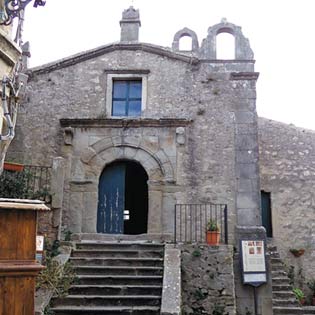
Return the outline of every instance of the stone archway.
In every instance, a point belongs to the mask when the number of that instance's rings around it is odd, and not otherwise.
[[[165,152],[161,149],[153,153],[147,148],[141,147],[126,143],[116,143],[113,147],[113,142],[109,143],[107,139],[102,139],[97,142],[85,150],[81,157],[81,160],[85,166],[85,172],[91,174],[95,177],[93,182],[98,183],[99,177],[106,166],[116,161],[125,160],[133,161],[139,163],[144,169],[148,176],[148,223],[147,232],[159,234],[162,233],[162,213],[163,191],[163,186],[165,182],[175,182],[174,170],[171,163]],[[97,203],[91,201],[95,206],[82,216],[82,232],[88,231],[91,232],[93,228],[96,233],[97,215]],[[84,222],[91,222],[87,227]],[[97,184],[95,188],[97,191]],[[94,222],[92,225],[91,220]]]

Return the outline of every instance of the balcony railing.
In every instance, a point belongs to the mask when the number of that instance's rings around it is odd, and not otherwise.
[[[16,171],[4,170],[0,178],[0,197],[3,198],[34,199],[41,200],[48,204],[51,203],[51,167],[29,165],[25,165],[23,171],[18,172]]]
[[[206,229],[209,221],[215,222],[219,228],[220,234],[220,243],[228,244],[228,233],[227,210],[227,204],[175,204],[174,227],[174,243],[206,243]]]

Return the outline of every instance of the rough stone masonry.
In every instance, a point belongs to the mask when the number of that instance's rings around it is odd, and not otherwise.
[[[120,41],[87,51],[29,70],[30,77],[25,100],[21,107],[16,138],[11,148],[10,158],[24,163],[36,165],[50,165],[58,158],[62,158],[64,176],[54,176],[62,179],[58,194],[58,206],[52,216],[47,228],[53,228],[57,235],[65,231],[77,233],[96,233],[98,214],[98,197],[101,174],[115,162],[133,161],[141,165],[148,176],[148,234],[172,235],[174,227],[174,204],[201,203],[226,204],[228,209],[228,236],[230,244],[237,245],[242,232],[248,227],[253,229],[261,227],[260,187],[271,193],[274,239],[285,255],[292,246],[305,247],[308,259],[313,255],[313,227],[310,219],[313,208],[312,178],[314,174],[312,161],[314,138],[313,132],[302,132],[291,126],[277,127],[278,123],[259,120],[259,127],[256,110],[256,81],[259,75],[254,69],[254,55],[240,27],[224,20],[208,29],[207,37],[200,43],[196,34],[192,29],[184,28],[175,33],[172,49],[139,42],[140,15],[138,10],[131,7],[122,15]],[[116,81],[141,81],[141,113],[135,117],[113,115],[113,87]],[[216,36],[223,32],[233,34],[235,41],[235,58],[231,60],[217,60],[216,55]],[[180,39],[188,35],[192,41],[191,51],[180,51]],[[301,232],[296,229],[304,225],[308,227]],[[303,265],[306,273],[310,271],[307,264]],[[297,231],[296,238],[290,235]]]

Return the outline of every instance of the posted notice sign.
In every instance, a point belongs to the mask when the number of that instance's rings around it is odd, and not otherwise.
[[[261,284],[267,282],[266,269],[266,265],[264,245],[264,240],[241,240],[241,259],[243,278],[243,284],[251,284],[256,286]]]

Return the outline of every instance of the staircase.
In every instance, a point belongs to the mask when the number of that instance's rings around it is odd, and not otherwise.
[[[88,315],[119,314],[123,315],[127,314],[140,315],[153,315],[160,314],[163,274],[163,265],[164,245],[154,243],[106,242],[89,242],[85,241],[76,244],[76,248],[72,253],[70,260],[74,267],[78,278],[78,284],[73,285],[70,289],[69,294],[63,298],[53,298],[52,303],[52,311],[59,315],[81,314]]]
[[[285,269],[284,263],[281,259],[276,246],[269,246],[268,250],[270,254],[272,282],[273,310],[273,315],[289,315],[300,314],[307,315],[300,305],[293,292],[292,291],[292,287],[289,282],[289,278]]]

